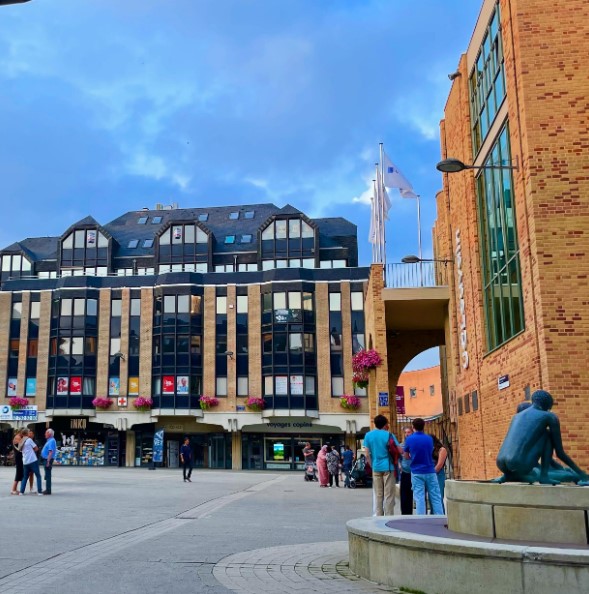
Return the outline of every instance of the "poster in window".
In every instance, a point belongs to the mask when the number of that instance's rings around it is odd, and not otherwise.
[[[36,394],[36,378],[27,378],[26,381],[26,395],[29,396],[35,396]]]
[[[78,376],[72,376],[70,379],[70,394],[73,395],[81,395],[82,393],[82,378]]]
[[[288,395],[288,376],[275,376],[275,395]]]
[[[175,380],[174,376],[163,376],[162,381],[162,393],[167,395],[174,394]]]
[[[137,377],[131,377],[129,378],[128,387],[128,395],[134,396],[139,395],[139,378]]]
[[[56,389],[56,394],[59,395],[66,395],[68,394],[69,382],[69,378],[67,377],[59,377],[57,378]]]
[[[91,230],[87,230],[87,245],[90,246],[94,246],[96,243],[96,231]]]
[[[109,396],[119,396],[120,394],[120,378],[118,377],[111,377],[109,380]]]
[[[303,387],[303,375],[290,375],[290,391],[291,395],[303,395],[304,392]]]
[[[177,376],[177,386],[176,393],[179,395],[189,395],[189,376]]]
[[[17,396],[17,378],[9,378],[7,384],[7,396],[11,397],[16,396]]]
[[[176,226],[175,228],[174,226],[173,235],[174,239],[177,240],[181,239],[182,235],[182,227],[180,226]]]

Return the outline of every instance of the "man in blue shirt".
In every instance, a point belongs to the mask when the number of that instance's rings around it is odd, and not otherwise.
[[[342,470],[344,474],[344,487],[350,487],[350,472],[352,468],[354,459],[355,457],[353,452],[348,445],[344,445],[344,451],[342,455]]]
[[[187,436],[184,441],[184,443],[181,447],[180,452],[180,460],[182,465],[183,471],[183,478],[184,482],[191,482],[192,464],[192,451],[190,447],[190,440]]]
[[[416,515],[425,515],[426,511],[425,498],[425,489],[427,489],[433,514],[438,515],[444,515],[439,485],[433,461],[433,455],[434,443],[432,437],[423,433],[425,423],[423,419],[415,418],[412,423],[415,432],[406,438],[404,450],[404,457],[412,460],[410,465],[413,493],[413,497],[416,503]]]
[[[53,429],[47,429],[45,433],[46,442],[41,452],[41,456],[44,461],[45,478],[46,488],[43,492],[44,495],[51,495],[52,482],[51,481],[52,468],[57,448]]]
[[[394,463],[391,459],[387,448],[389,439],[392,436],[398,448],[399,445],[396,437],[389,432],[388,419],[382,415],[377,415],[374,419],[375,429],[367,433],[364,439],[367,460],[372,468],[375,516],[394,515],[395,491],[395,472]]]

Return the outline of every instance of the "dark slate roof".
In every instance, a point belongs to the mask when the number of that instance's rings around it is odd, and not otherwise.
[[[197,221],[200,214],[208,214],[208,220],[199,225],[214,236],[213,251],[217,253],[240,252],[249,252],[257,250],[256,235],[261,226],[272,216],[305,214],[290,205],[280,208],[270,203],[261,204],[205,207],[165,210],[148,210],[130,211],[102,226],[91,215],[68,227],[66,233],[78,226],[95,225],[102,229],[115,240],[113,257],[144,257],[154,254],[153,248],[142,248],[145,239],[154,239],[156,235],[175,222]],[[329,246],[340,245],[338,237],[356,237],[356,226],[341,217],[330,218],[308,219],[318,228],[320,237],[320,246]],[[29,238],[11,245],[4,249],[26,249],[35,261],[50,259],[56,259],[59,237],[41,237]],[[235,234],[238,240],[233,244],[225,244],[225,235]],[[251,243],[240,243],[239,237],[248,234],[253,235]],[[230,212],[240,212],[239,220],[229,220]],[[138,248],[128,248],[129,240],[139,240]],[[148,216],[147,225],[137,224],[138,218]],[[244,218],[244,212],[253,211],[255,216],[251,219]],[[153,217],[162,217],[161,223],[156,224],[152,223]]]

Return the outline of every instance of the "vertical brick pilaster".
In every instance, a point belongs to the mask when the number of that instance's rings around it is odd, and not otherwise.
[[[7,387],[7,373],[9,346],[9,336],[12,305],[12,292],[0,293],[0,337],[2,337],[0,344],[0,394],[3,399],[6,399]]]
[[[110,346],[110,325],[111,303],[111,289],[101,289],[99,297],[99,315],[97,365],[96,388],[96,396],[104,397],[108,397],[109,366]]]
[[[206,286],[204,292],[203,319],[203,343],[202,347],[203,359],[203,386],[205,395],[216,395],[216,288],[213,286]]]
[[[331,399],[332,395],[331,378],[330,353],[329,318],[329,304],[328,285],[324,283],[316,284],[315,294],[316,336],[317,361],[318,381],[317,379],[319,410],[331,410]]]
[[[153,311],[154,307],[153,292],[152,288],[146,288],[141,290],[141,306],[140,346],[139,369],[139,395],[146,397],[151,397],[152,393],[152,367]]]
[[[248,391],[250,396],[262,397],[263,393],[262,386],[262,376],[261,327],[261,294],[259,285],[248,286],[248,365],[249,377],[248,381],[249,387]]]
[[[28,330],[30,315],[30,292],[25,290],[22,294],[22,308],[20,332],[19,343],[18,371],[17,378],[17,385],[18,395],[23,397],[25,396],[26,378],[26,368],[28,348],[27,339],[28,341]]]
[[[50,334],[52,305],[54,294],[51,292],[42,292],[40,300],[39,337],[38,344],[38,348],[36,394],[35,400],[39,410],[46,410],[46,399],[48,391],[48,371],[50,348]]]

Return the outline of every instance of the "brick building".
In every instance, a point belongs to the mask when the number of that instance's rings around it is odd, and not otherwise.
[[[556,5],[545,0],[485,0],[468,48],[459,61],[441,125],[442,156],[484,168],[444,174],[443,191],[438,194],[434,240],[437,257],[454,259],[446,340],[451,414],[458,420],[462,478],[488,478],[498,475],[495,458],[517,404],[539,388],[551,391],[556,401],[555,411],[560,418],[565,449],[583,468],[589,468],[589,369],[586,362],[589,349],[589,301],[586,296],[589,266],[589,0],[574,0]]]
[[[364,293],[370,270],[358,266],[356,226],[341,218],[311,219],[292,206],[257,205],[180,209],[174,206],[128,212],[103,226],[90,216],[68,227],[60,237],[27,238],[1,250],[0,331],[0,424],[3,448],[8,444],[14,428],[27,423],[40,439],[48,425],[55,430],[59,448],[57,464],[143,465],[152,463],[155,432],[164,431],[163,465],[177,466],[179,445],[185,436],[191,437],[197,467],[301,469],[303,443],[308,440],[317,448],[324,442],[353,445],[370,424],[365,397],[361,409],[353,413],[340,407],[339,395],[353,393],[351,355],[365,344]],[[27,397],[29,408],[14,412],[8,405],[10,397]],[[246,406],[248,397],[264,398],[265,409],[259,412]],[[153,400],[151,410],[142,412],[133,406],[139,396]],[[200,396],[216,397],[220,404],[202,411]],[[93,400],[98,397],[113,400],[106,410],[96,409]]]
[[[441,387],[440,365],[420,369],[407,371],[403,371],[400,376],[396,387],[397,395],[403,397],[403,402],[404,416],[411,418],[419,417],[428,418],[439,416],[443,410]]]

